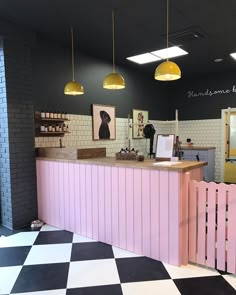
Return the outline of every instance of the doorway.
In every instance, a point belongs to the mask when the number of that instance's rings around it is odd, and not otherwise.
[[[230,108],[222,110],[222,131],[223,136],[222,141],[222,181],[228,183],[236,183],[236,109],[234,108]]]

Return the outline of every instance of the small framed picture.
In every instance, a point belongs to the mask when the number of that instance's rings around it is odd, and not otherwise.
[[[93,120],[93,140],[114,140],[116,137],[116,122],[115,111],[115,107],[116,106],[92,104]]]
[[[144,135],[143,130],[146,124],[148,124],[148,111],[145,110],[133,109],[133,138],[138,138],[136,139],[144,138]]]

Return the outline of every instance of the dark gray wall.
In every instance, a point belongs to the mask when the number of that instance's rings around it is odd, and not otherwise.
[[[179,120],[211,119],[221,118],[221,110],[230,107],[236,107],[236,71],[233,73],[228,73],[210,74],[207,76],[197,77],[190,79],[181,79],[181,80],[169,83],[168,97],[170,112],[177,108],[179,111]],[[193,97],[192,94],[196,94],[200,96]],[[235,92],[232,91],[235,85]],[[211,95],[202,95],[205,94],[210,94],[211,90]],[[218,92],[212,95],[216,90]],[[188,97],[191,91],[191,97]]]
[[[63,47],[57,44],[38,37],[34,51],[33,64],[33,97],[35,110],[39,110],[44,109],[64,111],[74,114],[78,114],[91,115],[91,104],[101,104],[116,105],[116,117],[126,117],[131,112],[133,108],[148,110],[150,119],[167,119],[169,115],[168,104],[166,98],[166,85],[154,80],[153,76],[141,71],[137,72],[132,69],[117,67],[116,70],[125,78],[126,84],[126,88],[122,90],[109,90],[103,89],[102,85],[104,77],[112,71],[112,63],[107,63],[79,52],[75,52],[75,62],[76,80],[84,86],[85,94],[80,96],[70,96],[64,95],[64,87],[66,83],[72,79],[71,68],[71,49]]]
[[[32,71],[31,46],[25,42],[19,42],[14,40],[4,39],[4,53],[6,80],[7,99],[8,119],[9,149],[10,159],[9,157],[10,168],[11,188],[12,210],[12,223],[11,228],[21,227],[29,224],[33,220],[37,218],[36,178],[35,163],[34,134],[34,121],[32,97]]]
[[[175,109],[179,109],[179,120],[210,119],[221,117],[221,109],[229,107],[236,107],[236,73],[228,73],[210,74],[206,76],[187,78],[183,76],[181,80],[170,82],[161,82],[155,81],[152,74],[141,71],[137,72],[132,68],[117,67],[117,72],[120,72],[126,80],[126,88],[122,90],[116,91],[106,90],[102,88],[102,83],[105,76],[111,72],[111,64],[76,51],[75,56],[76,68],[76,80],[80,82],[85,88],[85,94],[81,96],[66,96],[63,92],[65,84],[71,80],[71,49],[37,36],[36,45],[34,49],[33,62],[33,97],[35,110],[39,110],[43,109],[65,111],[69,113],[91,115],[91,103],[102,104],[115,105],[117,117],[127,117],[128,113],[132,113],[133,108],[148,110],[150,119],[158,119],[163,120],[174,119],[175,113]],[[204,95],[196,97],[189,97],[187,92],[191,91],[196,94],[207,92],[205,91],[230,91],[230,93],[209,95]],[[235,84],[235,92],[232,91]]]
[[[17,228],[29,225],[31,221],[37,218],[36,174],[35,167],[34,138],[34,121],[32,97],[32,61],[31,50],[34,38],[33,34],[25,32],[13,26],[0,22],[0,33],[3,37],[3,45],[4,59],[1,55],[1,67],[0,74],[1,78],[0,93],[1,110],[0,123],[0,136],[1,140],[0,145],[0,174],[1,193],[0,197],[2,212],[2,224],[10,228]]]

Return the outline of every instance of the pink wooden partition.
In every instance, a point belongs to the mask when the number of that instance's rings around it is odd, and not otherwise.
[[[40,219],[49,224],[97,240],[159,260],[175,265],[186,264],[188,260],[188,215],[187,196],[190,173],[132,168],[106,166],[77,163],[61,162],[42,160],[37,160],[38,211]]]
[[[190,183],[189,206],[189,259],[190,261],[232,273],[236,275],[236,232],[235,228],[236,222],[236,185],[217,184],[212,182],[208,183],[202,181],[198,182],[191,180]]]

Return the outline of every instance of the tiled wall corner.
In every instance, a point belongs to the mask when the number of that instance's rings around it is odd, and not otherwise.
[[[0,197],[1,221],[4,226],[11,227],[12,223],[12,216],[11,193],[11,187],[10,168],[9,157],[10,159],[9,142],[8,124],[7,101],[6,89],[5,76],[5,66],[4,57],[3,44],[0,40],[0,177]]]
[[[211,146],[216,147],[215,156],[215,181],[221,181],[221,119],[211,119],[207,120],[199,120],[179,121],[179,135],[183,145],[186,144],[186,139],[190,137],[194,145],[199,146],[206,146],[204,147]]]

